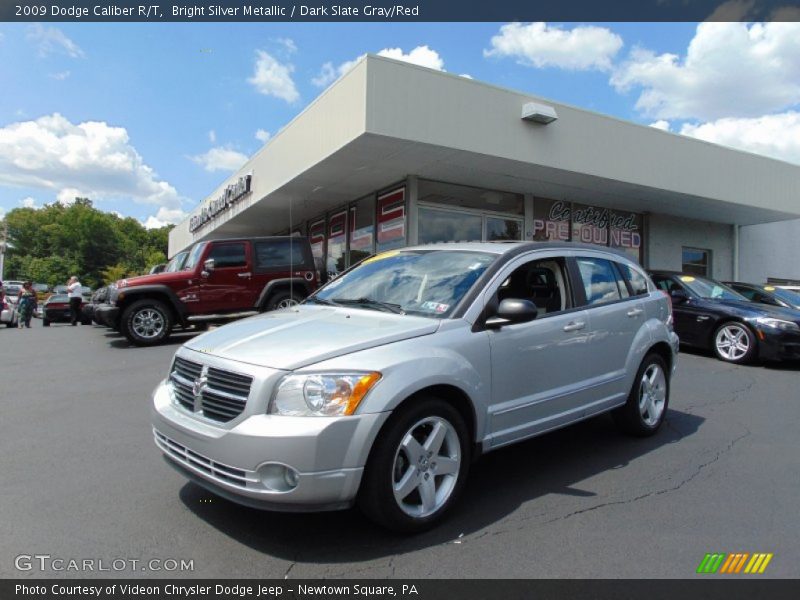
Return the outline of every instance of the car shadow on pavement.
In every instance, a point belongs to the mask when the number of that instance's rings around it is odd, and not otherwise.
[[[770,361],[758,360],[748,364],[740,365],[744,368],[756,368],[761,367],[769,369],[793,371],[800,371],[800,360]],[[716,359],[716,357],[712,351],[693,347],[687,347],[681,346],[680,350],[680,354],[684,354]]]
[[[704,421],[703,417],[669,409],[665,425],[656,436],[648,438],[632,438],[619,433],[609,416],[604,415],[552,433],[487,454],[472,466],[465,490],[448,519],[435,529],[418,535],[405,536],[389,532],[369,521],[356,509],[333,513],[275,513],[242,507],[213,495],[194,483],[187,483],[178,494],[187,508],[219,531],[257,551],[294,562],[313,564],[358,562],[400,554],[446,543],[460,543],[462,537],[492,528],[513,515],[521,505],[551,495],[569,496],[578,500],[565,500],[576,505],[575,511],[583,512],[599,505],[616,504],[619,498],[598,497],[590,489],[582,489],[581,482],[606,471],[625,468],[628,463],[665,445],[674,443],[695,433]],[[563,516],[550,513],[543,507],[542,511],[527,519],[543,524]],[[518,527],[516,523],[504,527]]]
[[[105,337],[109,338],[109,347],[117,349],[134,349],[147,348],[137,346],[129,342],[123,335],[116,332],[105,333]],[[198,334],[198,332],[188,332],[174,333],[166,340],[158,344],[158,346],[176,346],[184,344]]]

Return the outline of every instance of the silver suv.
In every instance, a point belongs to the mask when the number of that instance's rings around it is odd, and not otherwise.
[[[463,489],[470,463],[478,455],[609,411],[622,429],[637,436],[654,435],[664,420],[678,348],[668,297],[658,290],[639,266],[621,253],[593,246],[523,242],[450,244],[404,248],[370,257],[333,280],[300,305],[231,324],[195,338],[177,351],[167,379],[154,392],[152,416],[156,443],[171,464],[196,483],[234,502],[260,508],[291,511],[343,509],[357,503],[370,518],[394,530],[419,531],[441,520]]]

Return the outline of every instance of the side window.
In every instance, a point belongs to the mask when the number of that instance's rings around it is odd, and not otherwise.
[[[556,313],[571,307],[571,303],[565,264],[563,258],[548,258],[529,262],[515,269],[511,274],[501,285],[497,293],[499,301],[509,298],[530,300],[536,305],[541,315]]]
[[[214,244],[206,259],[214,259],[215,263],[215,268],[238,267],[242,267],[247,265],[246,256],[246,246],[244,242],[236,243]]]
[[[282,240],[275,240],[255,242],[254,246],[255,254],[255,269],[271,269],[284,268],[288,269],[291,264],[298,267],[302,267],[305,263],[301,244],[297,241],[286,239]]]
[[[584,287],[587,305],[597,305],[622,300],[621,288],[625,285],[618,277],[610,260],[595,258],[577,258],[576,261]]]
[[[634,296],[645,295],[649,293],[647,280],[644,274],[638,270],[626,264],[616,263],[620,270],[620,271],[629,284]]]

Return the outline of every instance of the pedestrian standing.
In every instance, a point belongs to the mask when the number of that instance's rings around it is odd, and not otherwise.
[[[71,317],[71,325],[76,326],[80,317],[81,307],[83,301],[82,294],[82,286],[77,276],[72,276],[67,285],[70,309]]]
[[[37,296],[31,281],[25,281],[19,293],[17,302],[18,318],[18,327],[21,328],[25,327],[30,328],[31,319],[37,303]]]

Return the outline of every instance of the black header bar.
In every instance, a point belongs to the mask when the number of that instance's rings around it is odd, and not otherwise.
[[[149,22],[190,21],[215,22],[421,22],[515,21],[622,22],[648,21],[652,22],[737,21],[800,21],[800,0],[586,0],[346,0],[334,1],[326,0],[299,2],[283,0],[195,0],[1,0],[0,5],[0,21],[17,22],[77,22],[84,21]]]

